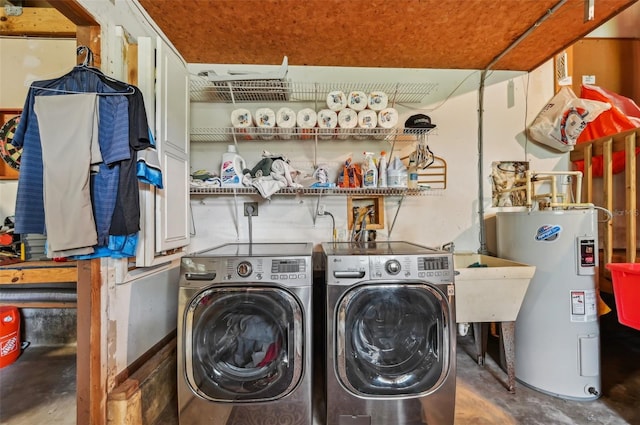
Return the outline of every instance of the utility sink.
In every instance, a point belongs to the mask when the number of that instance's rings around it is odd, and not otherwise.
[[[504,322],[515,321],[531,279],[535,272],[535,266],[520,263],[486,255],[471,253],[454,253],[456,321],[458,323],[489,322]],[[484,267],[468,267],[473,264],[487,265]]]

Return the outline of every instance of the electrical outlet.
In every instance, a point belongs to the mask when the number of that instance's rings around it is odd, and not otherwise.
[[[319,204],[317,210],[317,214],[319,215],[323,215],[325,214],[326,206],[323,204]]]
[[[244,205],[244,216],[258,216],[258,203],[256,202],[245,202]]]

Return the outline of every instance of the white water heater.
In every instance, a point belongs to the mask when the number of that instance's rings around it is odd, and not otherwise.
[[[579,400],[597,399],[601,394],[599,321],[597,308],[596,277],[598,261],[597,226],[597,210],[593,208],[576,209],[498,212],[496,216],[497,245],[498,257],[536,266],[536,271],[530,283],[517,318],[515,332],[516,377],[519,382],[544,393],[566,399]]]

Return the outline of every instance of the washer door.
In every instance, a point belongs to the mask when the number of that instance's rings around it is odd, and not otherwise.
[[[337,374],[342,384],[355,395],[366,396],[419,396],[436,389],[448,375],[450,360],[450,343],[448,333],[451,326],[447,299],[436,288],[426,284],[367,284],[348,290],[339,303],[336,310],[336,360]]]
[[[303,317],[300,304],[292,294],[279,288],[241,286],[207,289],[193,298],[185,312],[184,328],[185,354],[185,377],[193,392],[206,400],[226,402],[249,402],[274,400],[286,396],[296,387],[301,378],[303,370]]]

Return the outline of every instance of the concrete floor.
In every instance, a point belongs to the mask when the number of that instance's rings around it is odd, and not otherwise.
[[[601,317],[602,383],[603,396],[595,401],[569,401],[546,395],[517,383],[515,395],[506,390],[506,374],[495,362],[497,347],[497,338],[490,338],[489,349],[484,368],[476,365],[472,336],[458,337],[457,373],[456,425],[514,424],[533,425],[591,424],[606,425],[640,425],[640,336],[640,332],[618,324],[614,312]],[[29,347],[15,363],[0,370],[0,425],[25,425],[42,424],[75,425],[75,347],[70,345],[59,347]],[[175,402],[166,408],[156,425],[178,425]]]

